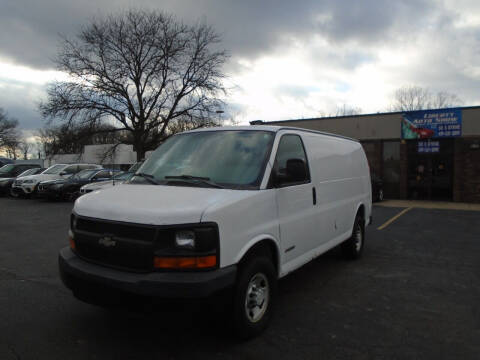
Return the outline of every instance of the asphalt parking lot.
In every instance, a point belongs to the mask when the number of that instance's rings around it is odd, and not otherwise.
[[[374,207],[374,225],[367,230],[367,244],[363,258],[355,262],[344,261],[336,249],[306,265],[280,282],[278,304],[275,316],[268,330],[259,337],[245,343],[237,343],[223,327],[224,321],[194,304],[184,306],[159,308],[155,313],[113,312],[78,302],[57,278],[57,251],[67,244],[68,219],[72,204],[0,198],[0,359],[195,359],[199,358],[278,359],[479,359],[480,348],[480,212],[424,209],[412,209],[381,230],[379,226],[403,209]]]

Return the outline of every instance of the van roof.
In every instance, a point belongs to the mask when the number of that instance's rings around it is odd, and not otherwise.
[[[213,127],[209,127],[203,128],[187,131],[185,133],[197,132],[212,131],[223,131],[234,130],[241,131],[245,130],[250,131],[264,131],[277,132],[283,130],[293,130],[298,131],[318,134],[328,136],[350,140],[356,142],[360,142],[356,139],[336,134],[314,130],[302,128],[286,126],[259,125],[253,125],[251,126],[235,126]]]

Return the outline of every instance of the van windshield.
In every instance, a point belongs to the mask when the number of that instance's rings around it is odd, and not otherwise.
[[[167,139],[145,162],[138,171],[131,182],[154,183],[171,185],[217,187],[244,189],[254,189],[259,187],[275,134],[269,131],[253,130],[215,130],[180,134]]]

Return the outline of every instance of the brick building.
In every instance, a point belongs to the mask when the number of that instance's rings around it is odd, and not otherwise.
[[[329,132],[359,139],[365,149],[370,165],[371,171],[383,179],[385,198],[441,200],[449,200],[467,202],[480,202],[480,106],[449,109],[438,109],[410,112],[397,112],[335,117],[278,121],[268,122],[273,125],[292,126]]]

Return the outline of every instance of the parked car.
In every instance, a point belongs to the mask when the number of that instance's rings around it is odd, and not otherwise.
[[[45,170],[45,168],[35,167],[24,171],[16,177],[6,178],[0,178],[0,195],[5,195],[10,194],[11,188],[15,180],[30,175],[38,174]]]
[[[4,165],[14,163],[14,161],[10,159],[4,157],[0,157],[0,167],[3,167]]]
[[[45,197],[49,199],[53,199],[72,200],[78,197],[80,189],[83,185],[98,182],[102,182],[111,179],[114,173],[118,173],[118,170],[102,169],[87,169],[81,171],[67,179],[50,180],[48,181],[40,182],[38,186],[37,195]]]
[[[77,173],[82,170],[89,169],[99,169],[103,166],[94,164],[55,164],[40,174],[27,176],[20,179],[16,180],[12,186],[12,191],[15,195],[28,196],[36,193],[39,182],[50,180],[65,179]]]
[[[80,189],[80,195],[83,195],[95,191],[101,190],[112,187],[112,186],[119,185],[129,180],[134,176],[135,172],[124,172],[114,176],[112,180],[96,182],[82,186]]]
[[[272,315],[272,307],[276,301],[277,280],[339,244],[347,257],[354,259],[360,257],[364,248],[364,227],[371,222],[371,187],[368,163],[362,147],[356,140],[314,131],[285,127],[253,126],[214,128],[191,131],[172,136],[160,145],[129,182],[80,197],[75,203],[70,221],[69,246],[59,252],[59,267],[62,280],[75,296],[86,302],[105,304],[110,296],[118,301],[122,293],[168,298],[191,298],[208,296],[222,290],[232,290],[232,324],[239,335],[244,338],[255,336],[265,328]]]
[[[21,164],[9,164],[5,165],[0,168],[0,178],[9,178],[16,177],[26,170],[33,168],[40,168],[40,165],[36,164],[29,164],[23,163]]]
[[[376,202],[383,201],[384,197],[383,186],[383,182],[381,178],[374,174],[371,174],[372,197],[372,200]]]

